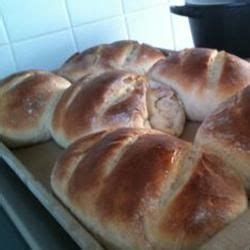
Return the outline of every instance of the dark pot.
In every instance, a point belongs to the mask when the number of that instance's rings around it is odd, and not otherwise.
[[[201,47],[214,48],[232,53],[244,58],[250,57],[250,1],[234,1],[234,3],[215,5],[201,5],[187,4],[184,6],[171,6],[171,12],[180,15],[189,17],[189,21],[191,29],[193,40],[196,47]]]

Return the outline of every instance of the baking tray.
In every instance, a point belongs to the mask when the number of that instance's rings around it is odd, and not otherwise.
[[[29,147],[12,150],[8,149],[4,144],[0,143],[0,156],[22,181],[48,211],[64,229],[75,241],[82,249],[95,250],[104,249],[76,218],[70,212],[53,194],[50,184],[50,175],[56,159],[62,154],[63,150],[52,141],[48,141],[48,142]],[[250,210],[248,210],[215,236],[200,249],[204,250],[250,250]],[[187,123],[182,137],[188,141],[192,141],[199,123]]]
[[[0,143],[0,156],[17,175],[41,203],[64,229],[83,250],[88,249],[99,250],[103,249],[102,247],[94,238],[80,223],[69,211],[53,194],[50,185],[50,176],[54,163],[63,150],[56,145],[53,141],[50,141],[45,143],[40,144],[30,147],[10,151],[4,144]]]
[[[12,232],[7,232],[8,235],[4,242],[1,241],[1,249],[5,250],[9,249],[28,250],[32,249],[39,250],[45,250],[49,249],[58,250],[79,250],[80,248],[58,224],[55,220],[20,180],[12,170],[7,167],[5,162],[0,157],[0,208],[2,207],[8,217],[19,234],[23,239],[27,246],[26,248],[22,247],[23,244],[15,242],[15,236],[13,239],[13,243],[9,242],[9,238],[12,237]],[[0,238],[2,241],[5,228],[1,224],[0,233]]]

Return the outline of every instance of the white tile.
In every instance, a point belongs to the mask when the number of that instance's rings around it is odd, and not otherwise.
[[[115,19],[111,19],[103,21],[85,25],[78,27],[74,29],[78,46],[79,49],[82,50],[93,46],[98,44],[105,43],[109,43],[114,41],[119,40],[127,39],[127,36],[125,24],[123,18],[113,18]]]
[[[8,42],[6,31],[5,29],[3,20],[1,16],[0,17],[0,45],[7,44]]]
[[[185,0],[169,0],[169,4],[172,5],[184,5],[185,4]]]
[[[50,70],[58,68],[69,56],[73,54],[76,50],[73,40],[71,31],[67,30],[53,34],[44,36],[26,41],[19,42],[13,45],[15,55],[17,62],[18,70],[31,69],[39,69]]]
[[[0,47],[0,79],[3,78],[12,73],[15,72],[16,69],[15,64],[13,58],[13,54],[12,56],[11,50],[9,45],[5,45]]]
[[[121,0],[123,1],[125,13],[136,11],[142,9],[143,9],[155,6],[161,4],[167,3],[169,1],[167,0]]]
[[[11,41],[20,41],[20,40],[39,35],[60,30],[61,30],[70,26],[65,6],[64,0],[4,0],[0,0],[0,9],[4,17]]]
[[[87,23],[109,17],[117,16],[122,14],[122,9],[121,0],[107,0],[109,1],[101,0],[92,0],[88,1],[84,0],[66,0],[68,5],[68,7],[72,22],[73,25],[78,25],[82,24]]]
[[[189,48],[194,46],[192,38],[192,36],[189,24],[188,19],[187,17],[178,16],[178,15],[171,14],[173,26],[174,34],[175,46],[176,50],[184,49],[185,48]]]
[[[142,11],[132,14],[127,14],[127,19],[129,30],[130,38],[133,39],[156,46],[164,48],[172,49],[174,48],[172,30],[170,19],[169,9],[168,4]]]

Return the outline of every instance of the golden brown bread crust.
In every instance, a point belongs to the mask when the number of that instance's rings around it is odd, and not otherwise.
[[[178,135],[182,133],[185,121],[185,116],[183,106],[172,90],[168,87],[164,85],[151,82],[149,84],[146,77],[130,72],[118,70],[114,70],[95,76],[85,77],[70,87],[64,94],[56,106],[51,125],[51,132],[53,137],[60,146],[65,147],[77,139],[88,134],[102,130],[112,130],[121,127],[125,127],[146,128],[151,127],[171,134]]]
[[[57,72],[59,74],[73,82],[76,82],[85,76],[95,74],[95,75],[115,69],[119,69],[128,70],[141,74],[145,73],[159,60],[166,57],[159,50],[148,45],[144,44],[139,44],[138,42],[129,40],[123,40],[125,41],[120,41],[109,44],[103,44],[89,49],[81,53],[77,53],[67,60]]]
[[[35,71],[26,71],[15,74],[2,80],[0,87],[0,139],[9,146],[15,147],[18,146],[22,146],[46,140],[51,137],[47,126],[55,103],[65,89],[70,86],[69,82],[61,77],[48,72],[33,70]]]
[[[193,121],[203,121],[220,103],[236,93],[250,83],[250,64],[244,60],[223,51],[219,52],[216,50],[200,48],[188,49],[178,52],[165,55],[158,50],[148,45],[138,43],[134,41],[121,41],[113,43],[101,45],[90,49],[69,59],[58,71],[58,73],[75,82],[84,77],[89,77],[117,69],[129,70],[141,74],[147,74],[149,79],[166,85],[172,89],[183,104],[188,118]],[[180,131],[175,134],[179,135]],[[170,122],[174,123],[171,119]]]
[[[250,160],[250,114],[250,85],[234,96],[230,98],[223,103],[208,117],[204,121],[198,131],[195,139],[195,143],[203,146],[213,151],[232,165],[233,168],[237,171],[244,181],[249,193],[250,191],[250,168],[249,164]]]
[[[144,199],[151,197],[159,196],[166,179],[171,175],[171,172],[176,171],[172,168],[178,168],[174,163],[184,149],[189,146],[178,140],[166,140],[167,137],[162,134],[143,134],[138,137],[136,141],[128,147],[113,170],[106,179],[107,183],[100,192],[97,202],[97,209],[101,216],[102,220],[107,222],[115,218],[119,218],[119,221],[124,222],[133,221],[138,213],[138,209],[141,210],[147,209]],[[69,182],[69,197],[71,193],[71,183],[75,183],[74,176],[77,176],[77,175],[76,171]],[[107,148],[107,143],[103,141],[104,147]],[[83,169],[87,168],[86,167],[85,163],[82,168]],[[81,192],[87,191],[84,187]],[[145,160],[145,155],[148,158]],[[84,176],[83,175],[79,174],[78,176]]]
[[[124,64],[127,59],[127,55],[131,53],[131,52],[138,43],[134,41],[127,41],[123,40],[125,41],[120,41],[109,44],[107,44],[101,45],[100,50],[99,57],[96,62],[96,65],[104,66],[113,68],[120,67]]]
[[[65,147],[80,137],[88,134],[102,130],[109,130],[121,127],[144,127],[148,118],[146,102],[146,94],[147,82],[146,78],[133,73],[115,70],[105,73],[95,78],[88,80],[83,80],[71,86],[64,94],[56,106],[51,125],[51,132],[53,137],[61,146]]]
[[[156,72],[161,76],[167,79],[173,79],[185,89],[185,91],[191,91],[194,87],[199,88],[202,90],[208,79],[208,69],[211,56],[214,52],[214,50],[208,49],[201,49],[187,49],[182,51],[178,53],[170,54],[167,58],[160,61],[155,65],[151,72],[153,77],[158,78],[155,76]]]
[[[237,179],[231,171],[227,169],[224,162],[219,158],[214,155],[205,152],[204,151],[194,166],[193,172],[190,178],[181,189],[176,196],[172,198],[169,206],[165,209],[163,217],[160,218],[159,225],[159,234],[162,238],[160,240],[167,243],[167,239],[170,238],[172,242],[177,242],[181,248],[193,249],[193,246],[201,244],[205,240],[209,238],[222,228],[239,214],[239,211],[243,211],[247,204],[246,197],[243,196],[242,189],[243,190],[241,182]],[[168,237],[163,236],[168,235]]]
[[[224,162],[215,156],[198,150],[192,150],[191,144],[165,134],[152,130],[125,128],[110,133],[102,132],[83,138],[71,145],[57,162],[51,177],[52,188],[60,199],[68,206],[77,217],[111,249],[196,249],[201,243],[219,230],[247,208],[246,196],[240,181],[226,167]]]
[[[200,128],[200,132],[205,133],[214,137],[221,141],[223,140],[226,145],[232,145],[233,147],[237,147],[241,150],[246,152],[250,150],[250,115],[250,86],[244,89],[232,97],[227,100],[218,107],[202,124]]]
[[[227,98],[238,92],[241,89],[249,85],[250,83],[250,64],[245,60],[243,60],[236,56],[228,53],[225,53],[225,57],[226,57],[219,81],[218,88],[218,94],[223,96]]]
[[[156,63],[150,71],[149,76],[155,80],[166,84],[174,90],[180,98],[184,104],[185,110],[189,119],[195,121],[202,121],[208,115],[223,101],[236,93],[246,86],[250,84],[250,64],[246,61],[222,51],[220,52],[209,49],[196,48],[194,49],[187,49],[176,53],[170,54],[167,58]]]

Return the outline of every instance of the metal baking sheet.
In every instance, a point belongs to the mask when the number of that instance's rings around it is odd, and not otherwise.
[[[82,249],[87,250],[91,249],[96,250],[104,249],[95,239],[81,224],[70,212],[53,194],[50,184],[50,176],[54,163],[63,150],[57,146],[54,142],[50,141],[48,142],[30,147],[26,147],[21,149],[10,151],[4,144],[0,143],[0,155],[7,164],[17,175],[42,204],[52,215],[64,229],[75,241]]]
[[[40,144],[31,147],[27,147],[13,150],[9,150],[4,144],[0,143],[0,156],[17,175],[36,197],[41,203],[52,215],[64,229],[75,241],[82,249],[98,250],[103,248],[95,239],[58,199],[53,194],[50,184],[50,175],[56,159],[60,156],[63,150],[52,141]],[[250,209],[242,215],[220,232],[202,247],[202,250],[240,250],[250,250]],[[185,130],[182,137],[186,140],[192,141],[197,129],[199,125],[198,123],[187,123]]]

